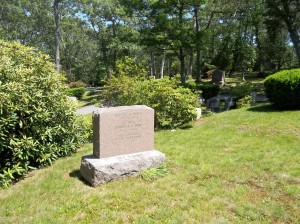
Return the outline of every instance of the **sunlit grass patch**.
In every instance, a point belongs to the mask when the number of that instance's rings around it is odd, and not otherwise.
[[[189,129],[172,131],[159,131],[155,133],[155,148],[166,154],[167,158],[164,167],[146,171],[139,177],[134,177],[92,188],[82,179],[79,171],[81,156],[92,153],[92,144],[87,144],[74,155],[57,161],[50,167],[32,172],[23,180],[7,189],[0,191],[0,223],[184,223],[300,223],[300,172],[299,168],[300,154],[300,120],[299,111],[278,111],[267,105],[236,110],[215,114],[204,119],[200,119],[195,127]]]
[[[147,170],[146,170],[141,173],[140,174],[141,179],[148,181],[152,181],[164,176],[169,173],[169,172],[166,166],[164,165],[160,165],[162,166],[151,168],[150,168]]]

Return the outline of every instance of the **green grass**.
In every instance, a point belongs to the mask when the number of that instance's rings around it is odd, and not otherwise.
[[[225,78],[226,85],[221,87],[220,94],[230,94],[231,92],[231,88],[233,88],[239,84],[243,83],[242,76],[242,74],[240,73],[235,73],[230,75]],[[264,86],[263,84],[264,78],[258,78],[256,77],[256,73],[252,73],[249,72],[245,73],[245,80],[252,83],[255,90],[256,91],[260,93],[263,93],[264,91]],[[250,94],[250,93],[251,92],[247,93]]]
[[[91,94],[88,92],[86,92],[82,98],[82,99],[78,101],[78,107],[82,107],[87,106],[94,105],[98,106],[103,103],[103,99],[101,95],[102,94]]]
[[[300,223],[300,111],[276,111],[267,105],[246,109],[234,110],[217,114],[207,118],[200,119],[194,127],[190,129],[171,131],[158,131],[155,135],[155,148],[167,154],[167,161],[162,171],[152,171],[143,175],[147,177],[154,175],[155,178],[142,178],[142,176],[109,183],[95,188],[88,186],[80,177],[79,170],[81,156],[92,153],[92,144],[85,145],[75,155],[56,161],[53,166],[29,173],[25,179],[7,189],[0,190],[0,223],[183,223]]]

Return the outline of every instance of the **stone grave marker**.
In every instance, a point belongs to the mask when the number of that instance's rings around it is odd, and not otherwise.
[[[220,111],[219,110],[219,99],[215,97],[210,99],[209,99],[207,103],[207,109],[209,109],[214,112]]]
[[[223,109],[228,110],[235,107],[236,106],[236,102],[235,102],[233,97],[227,97],[225,100],[225,108]]]
[[[160,165],[164,162],[165,156],[164,154],[154,149],[154,110],[148,107],[139,105],[127,106],[107,108],[100,108],[93,116],[93,155],[84,156],[82,159],[80,171],[82,176],[93,186],[130,176],[134,176],[147,169],[152,167],[156,167]]]
[[[215,70],[212,75],[212,83],[217,84],[219,84],[224,85],[225,83],[225,72],[220,70]]]
[[[154,109],[144,106],[132,106],[129,107],[102,108],[93,117],[94,138],[93,153],[97,158],[103,158],[120,155],[145,151],[154,150]]]

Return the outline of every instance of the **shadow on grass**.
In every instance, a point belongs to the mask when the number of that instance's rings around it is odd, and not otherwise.
[[[283,112],[286,110],[282,110],[275,107],[271,104],[261,104],[263,105],[259,105],[249,108],[248,111],[255,112]]]
[[[80,173],[80,170],[78,169],[76,169],[71,172],[69,174],[70,177],[75,178],[79,180],[85,184],[85,185],[90,186],[91,186],[90,183],[89,183],[84,179]]]
[[[96,102],[99,102],[101,98],[101,96],[97,94],[93,94],[95,95],[88,96],[84,98],[83,97],[80,101],[82,102],[82,106],[81,104],[82,107],[87,106],[94,105],[96,100]]]

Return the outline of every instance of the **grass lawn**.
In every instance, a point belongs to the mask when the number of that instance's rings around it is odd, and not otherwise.
[[[81,100],[78,101],[78,107],[83,107],[97,104],[101,104],[103,100],[101,94],[88,94],[88,92],[86,92]],[[100,105],[95,105],[98,106]]]
[[[29,173],[25,179],[7,189],[0,190],[0,223],[144,223],[300,223],[300,111],[277,111],[266,105],[246,109],[234,110],[214,115],[210,117],[200,119],[193,128],[189,129],[172,131],[158,131],[155,135],[155,148],[167,155],[166,166],[170,173],[155,180],[151,181],[136,177],[110,183],[94,188],[87,185],[80,177],[79,170],[81,156],[92,153],[92,144],[85,145],[75,155],[56,161],[53,166]]]

